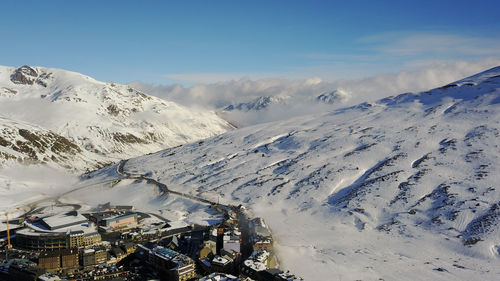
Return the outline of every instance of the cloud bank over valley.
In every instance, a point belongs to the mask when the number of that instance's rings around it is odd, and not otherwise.
[[[201,84],[185,87],[179,84],[163,85],[148,84],[138,81],[128,83],[133,87],[152,95],[179,103],[186,106],[207,108],[212,110],[223,111],[222,116],[240,126],[244,126],[285,119],[295,116],[325,111],[358,104],[364,102],[371,102],[389,96],[409,92],[419,92],[438,87],[500,64],[500,59],[489,58],[478,61],[444,61],[438,62],[416,61],[408,65],[409,70],[393,74],[384,74],[360,79],[344,80],[335,80],[334,76],[330,81],[315,77],[307,79],[291,79],[271,78],[251,79],[247,77],[206,84]],[[238,110],[224,111],[229,106],[256,102],[263,97],[273,98],[265,106],[261,106],[257,109],[244,106]],[[334,99],[324,99],[328,95],[332,95]],[[221,78],[231,77],[220,75]]]

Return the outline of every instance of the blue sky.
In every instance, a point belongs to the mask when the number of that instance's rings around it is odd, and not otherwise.
[[[162,84],[178,82],[188,85],[234,79],[245,75],[255,79],[268,77],[303,78],[318,76],[324,79],[355,78],[410,69],[442,61],[465,60],[470,61],[500,57],[500,1],[282,1],[20,1],[3,2],[0,14],[0,65],[40,65],[77,71],[105,81],[109,80],[124,83],[136,80]]]

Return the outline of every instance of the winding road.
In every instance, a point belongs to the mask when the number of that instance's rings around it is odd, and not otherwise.
[[[124,167],[128,160],[121,160],[119,164],[116,169],[117,173],[123,177],[123,179],[130,179],[145,180],[149,184],[153,184],[157,186],[162,194],[166,194],[168,193],[173,194],[187,198],[191,200],[197,201],[203,203],[213,205],[218,205],[225,206],[230,208],[234,208],[234,206],[220,204],[200,197],[194,196],[190,194],[180,192],[167,189],[169,188],[164,184],[154,179],[147,177],[144,175],[133,175],[129,173],[124,171]]]
[[[241,247],[242,251],[242,256],[243,260],[247,259],[253,251],[252,245],[250,241],[250,231],[248,225],[248,219],[244,213],[237,207],[232,205],[226,205],[211,201],[207,199],[176,191],[171,190],[164,184],[154,179],[147,177],[144,175],[133,175],[125,171],[124,172],[124,167],[128,160],[122,160],[118,165],[116,171],[120,175],[125,179],[132,179],[145,180],[148,184],[152,184],[156,185],[163,194],[173,194],[184,197],[188,199],[211,205],[216,206],[216,210],[228,217],[229,209],[236,213],[238,217],[239,227],[242,234],[242,243]]]

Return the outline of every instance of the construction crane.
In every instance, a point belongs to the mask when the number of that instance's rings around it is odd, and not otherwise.
[[[10,260],[9,259],[8,254],[9,251],[12,247],[10,240],[10,232],[8,216],[8,212],[5,213],[6,218],[7,236],[7,247],[5,253],[6,257],[6,261]]]
[[[8,212],[5,213],[6,217],[6,221],[7,233],[7,242],[8,240],[7,246],[7,250],[11,249],[12,247],[10,240],[10,232],[8,216]]]

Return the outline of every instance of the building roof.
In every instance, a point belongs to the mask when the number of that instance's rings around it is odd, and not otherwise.
[[[277,274],[277,276],[282,280],[291,281],[298,280],[300,279],[294,275],[290,273],[280,272],[282,273]],[[303,279],[301,278],[300,278],[301,281]]]
[[[255,271],[262,271],[266,269],[267,269],[266,265],[260,262],[255,261],[251,260],[245,260],[244,263],[244,265],[254,270]]]
[[[37,231],[37,229],[28,228],[24,228],[22,229],[17,231],[16,234],[17,235],[32,236],[42,236],[61,237],[65,237],[67,233],[63,232],[58,232],[42,231],[44,230]]]
[[[241,280],[237,277],[229,274],[221,273],[213,273],[200,279],[198,280],[201,281],[237,281]]]
[[[27,223],[26,225],[27,227],[20,230],[16,231],[17,234],[28,236],[55,236],[76,235],[80,235],[82,234],[86,236],[97,235],[96,228],[94,224],[88,222],[86,218],[79,214],[75,216],[73,215],[60,214],[48,218],[44,218],[45,222],[43,221],[32,223]],[[53,228],[49,228],[50,225]]]
[[[76,236],[85,234],[84,233],[84,231],[82,230],[76,230],[78,231],[73,231],[69,234],[72,236]]]
[[[120,212],[110,211],[108,212],[99,212],[91,214],[91,216],[95,218],[99,221],[104,220],[115,220],[125,218],[130,216],[134,216],[137,217],[137,214],[132,212]]]
[[[253,227],[255,232],[258,236],[265,237],[270,237],[272,234],[268,227],[262,218],[259,217],[252,220],[251,223]]]
[[[211,268],[211,264],[209,260],[207,259],[201,259],[200,262],[202,262],[205,266],[209,268],[210,266]]]
[[[185,266],[193,263],[192,259],[187,256],[167,248],[162,247],[158,246],[158,247],[154,248],[152,253],[157,256],[163,259],[171,261],[175,263],[180,267],[184,267]]]
[[[257,250],[252,253],[252,254],[248,259],[244,261],[244,265],[254,270],[255,271],[262,271],[267,269],[267,266],[266,266],[268,258],[270,257],[270,253],[268,251],[264,250]]]
[[[114,216],[102,218],[102,220],[107,221],[116,221],[131,217],[135,217],[139,216],[135,213],[125,213],[123,214],[118,214]]]
[[[177,229],[187,227],[190,225],[188,224],[183,221],[174,221],[172,222],[168,222],[168,225],[170,226],[166,226],[163,228],[173,229]]]
[[[152,223],[144,225],[140,228],[144,231],[158,230],[164,228],[168,228],[168,226],[166,222],[155,222],[157,223]]]
[[[179,241],[176,235],[175,235],[168,237],[161,240],[161,244],[164,245],[172,246],[177,247],[179,246]]]
[[[118,205],[114,207],[118,210],[130,210],[130,211],[134,209],[133,206],[123,205]]]
[[[116,209],[117,210],[129,210],[129,211],[133,210],[133,206],[125,205],[120,205],[112,206],[110,202],[106,202],[108,203],[100,204],[98,205],[96,209],[96,210],[101,211]]]
[[[60,251],[41,251],[39,255],[39,258],[46,258],[59,257],[60,255]]]
[[[84,234],[85,237],[96,236],[94,235],[98,235],[100,234],[96,231],[92,232],[88,232]]]
[[[221,254],[222,256],[226,256],[234,260],[235,259],[236,259],[239,254],[239,253],[231,249],[229,250],[223,248],[222,250],[221,248]]]
[[[37,280],[44,281],[57,281],[62,280],[59,276],[52,273],[46,273],[44,274],[39,276]]]
[[[53,215],[55,216],[47,217],[42,219],[42,224],[46,226],[49,230],[54,230],[63,228],[76,225],[87,223],[88,221],[85,217],[80,214],[76,212],[68,212],[68,213]]]
[[[96,252],[94,251],[96,250],[90,248],[88,249],[84,249],[83,252],[84,254],[88,254]]]
[[[61,249],[60,251],[61,255],[71,255],[78,254],[78,249],[74,248],[69,248],[71,249]]]
[[[225,257],[219,256],[218,255],[214,257],[212,261],[212,264],[216,264],[219,265],[224,266],[233,261],[228,258],[229,257]]]

